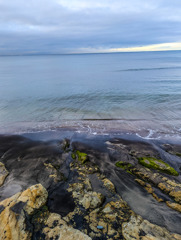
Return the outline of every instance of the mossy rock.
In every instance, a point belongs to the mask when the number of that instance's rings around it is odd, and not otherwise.
[[[121,161],[117,162],[116,162],[115,166],[120,168],[124,170],[126,170],[127,173],[132,174],[131,169],[133,166],[132,164]]]
[[[74,153],[71,154],[72,159],[76,159],[76,154]]]
[[[131,166],[132,168],[132,164],[121,161],[118,162],[117,161],[115,165],[120,168],[126,170],[130,168]]]
[[[88,155],[85,153],[81,152],[77,150],[77,151],[72,153],[71,156],[73,159],[76,159],[76,156],[78,160],[83,164],[86,162],[87,162],[88,158]]]
[[[168,174],[171,175],[177,176],[179,175],[177,171],[168,164],[161,160],[162,159],[158,159],[151,157],[142,157],[138,158],[139,163],[144,166],[148,168],[154,169]]]
[[[181,157],[181,153],[177,152],[176,152],[175,156],[176,154],[176,156]]]
[[[81,152],[77,150],[76,153],[78,157],[78,160],[82,162],[83,163],[85,163],[88,159],[88,155],[85,153]]]

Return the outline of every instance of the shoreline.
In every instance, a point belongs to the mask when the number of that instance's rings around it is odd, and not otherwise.
[[[181,199],[180,195],[181,187],[181,144],[177,144],[166,140],[148,140],[142,139],[135,135],[129,135],[125,134],[118,136],[112,135],[95,135],[73,132],[69,130],[68,132],[51,132],[27,133],[22,135],[0,135],[0,151],[1,157],[0,161],[5,167],[8,172],[0,189],[0,201],[11,197],[18,192],[24,191],[28,188],[35,184],[40,184],[48,190],[48,199],[47,204],[49,211],[59,214],[63,217],[78,208],[77,200],[71,197],[75,194],[68,191],[68,186],[73,183],[82,184],[80,178],[86,181],[90,181],[92,191],[102,194],[104,200],[100,205],[100,210],[110,202],[121,197],[135,214],[140,216],[151,223],[165,228],[169,231],[174,233],[181,234],[180,225],[181,217],[179,212]],[[150,168],[140,164],[139,159],[142,157],[161,159],[164,163],[158,163],[165,169],[164,162],[172,168],[179,174],[174,176],[161,170]],[[106,179],[111,182],[115,189],[114,193],[105,190],[101,182]],[[86,164],[81,164],[78,154],[78,152],[84,153],[87,158]],[[86,168],[87,164],[93,170],[92,172]],[[79,226],[75,228],[85,233]],[[82,214],[88,214],[86,209]],[[120,162],[120,167],[115,165]],[[76,226],[78,220],[74,220]],[[62,207],[58,203],[62,202]],[[172,192],[176,192],[175,196]],[[72,155],[75,154],[75,159]]]
[[[141,139],[148,140],[155,140],[176,142],[181,143],[181,132],[180,121],[155,121],[157,120],[152,121],[136,119],[129,120],[109,119],[92,119],[86,120],[84,119],[80,120],[61,120],[59,123],[55,122],[19,122],[6,124],[0,127],[0,134],[5,135],[14,135],[41,134],[45,132],[52,136],[58,133],[66,135],[72,135],[75,133],[99,136],[99,135],[106,136],[116,137],[129,135],[130,138],[136,136]]]

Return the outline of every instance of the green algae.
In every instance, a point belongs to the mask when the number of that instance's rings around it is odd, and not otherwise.
[[[74,160],[75,159],[77,158],[82,164],[86,163],[88,159],[88,155],[85,153],[81,152],[77,150],[77,151],[72,153],[71,156]]]
[[[154,169],[168,174],[171,175],[177,176],[179,175],[177,171],[168,164],[164,162],[160,159],[158,159],[151,157],[140,157],[139,159],[138,157],[138,162],[142,165],[148,168]]]
[[[132,168],[132,164],[121,161],[117,162],[116,162],[115,166],[120,168],[124,170],[128,170],[131,166]]]
[[[131,168],[134,166],[132,164],[121,161],[118,162],[117,163],[116,161],[115,166],[120,168],[124,170],[126,170],[127,173],[132,174],[134,173],[131,172]]]
[[[72,159],[76,159],[76,154],[74,153],[71,154]]]
[[[84,164],[88,159],[88,155],[85,153],[81,152],[77,150],[76,153],[77,156],[79,161],[80,161]]]
[[[181,153],[177,152],[176,152],[175,156],[176,154],[176,156],[181,157]]]

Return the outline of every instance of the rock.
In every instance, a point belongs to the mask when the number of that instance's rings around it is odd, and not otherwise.
[[[43,232],[45,235],[45,240],[51,240],[55,239],[62,240],[91,240],[91,238],[85,234],[78,230],[73,228],[70,226],[68,226],[66,222],[62,219],[60,215],[53,213],[51,213],[49,217],[46,222],[45,221],[46,226],[43,230]]]
[[[164,144],[163,143],[162,147],[164,150],[173,155],[175,155],[179,157],[181,157],[181,146],[179,145]]]
[[[0,233],[1,239],[12,240],[29,240],[38,232],[44,239],[75,240],[79,239],[82,240],[91,240],[91,238],[85,234],[78,230],[72,227],[67,225],[66,221],[62,219],[60,215],[53,213],[49,213],[46,209],[46,216],[40,210],[40,215],[38,212],[45,204],[47,200],[48,194],[45,188],[40,184],[32,186],[23,192],[19,192],[10,198],[6,199],[0,203]],[[38,228],[37,226],[40,222],[40,227]]]
[[[20,192],[7,199],[3,200],[0,204],[1,208],[0,217],[0,235],[3,239],[10,240],[31,239],[32,234],[31,230],[28,230],[28,228],[26,224],[28,220],[28,215],[32,214],[34,211],[42,206],[46,203],[48,194],[46,190],[41,184],[37,184],[37,185],[32,186],[23,192]]]
[[[175,201],[181,204],[181,184],[178,184],[173,181],[169,180],[170,181],[161,182],[158,184],[158,188],[159,188],[163,191],[170,195],[170,196],[174,198]]]
[[[72,192],[72,195],[75,200],[86,209],[91,209],[99,207],[103,202],[104,200],[104,196],[100,193],[95,192],[91,191],[92,189],[90,181],[88,178],[84,178],[86,179],[82,182],[84,183],[78,183],[70,184],[68,190],[70,192]]]
[[[135,179],[136,183],[137,182],[142,186],[143,186],[148,193],[152,194],[153,197],[159,202],[163,202],[163,199],[158,197],[154,192],[154,190],[151,185],[151,184],[145,182],[140,179]]]
[[[11,191],[7,187],[15,188],[15,192],[19,191],[13,186],[12,181],[20,185],[22,190],[29,185],[41,182],[49,190],[49,196],[47,202],[47,196],[40,187],[33,186],[25,191],[5,200],[0,203],[0,239],[12,239],[12,234],[15,240],[28,239],[46,239],[50,240],[67,239],[107,239],[112,240],[127,239],[154,240],[171,239],[176,240],[180,239],[180,235],[171,233],[168,231],[180,233],[179,219],[179,214],[175,211],[180,209],[180,205],[173,200],[180,202],[180,177],[171,176],[164,173],[153,170],[138,163],[138,159],[142,157],[146,157],[145,163],[150,165],[149,158],[160,158],[159,151],[155,147],[148,144],[137,143],[136,141],[129,141],[115,140],[115,143],[109,145],[109,151],[103,142],[97,145],[92,138],[89,146],[89,138],[86,141],[68,140],[63,141],[61,146],[64,150],[64,154],[60,148],[60,141],[48,144],[43,142],[36,144],[27,140],[23,149],[20,143],[17,148],[4,147],[4,151],[0,146],[0,152],[5,156],[1,159],[10,173],[8,180],[0,190],[0,194],[3,199],[12,195]],[[169,208],[169,217],[166,210],[168,210],[166,204],[158,204],[146,193],[144,189],[159,201],[162,200],[158,197],[163,197],[163,201],[168,201],[167,205],[175,210]],[[150,223],[144,219],[151,219],[161,226],[166,226],[169,230]],[[155,164],[162,168],[167,168],[164,163],[154,160]],[[132,211],[131,208],[142,214],[144,218],[142,218]],[[63,176],[67,176],[67,181],[63,182]],[[10,224],[9,229],[4,233],[4,228],[8,228]],[[123,196],[129,205],[124,200],[119,196]],[[174,165],[179,169],[179,163]],[[147,214],[150,208],[150,215]],[[117,168],[114,166],[117,162]],[[114,183],[116,187],[115,191]]]
[[[136,240],[134,239],[140,240],[138,239],[147,240],[174,240],[179,239],[174,237],[174,236],[181,237],[180,235],[171,234],[168,230],[159,226],[153,224],[146,220],[142,219],[142,217],[133,213],[131,217],[129,222],[125,223],[122,224],[122,229],[123,237],[127,240]]]
[[[85,194],[82,199],[79,200],[79,203],[86,209],[93,209],[98,207],[103,203],[104,197],[101,193],[93,192],[89,192]]]
[[[62,142],[60,146],[64,151],[69,151],[70,149],[70,140],[66,138],[62,141]]]
[[[2,186],[5,180],[9,173],[6,169],[3,163],[0,162],[0,188]]]
[[[175,199],[175,201],[181,204],[181,191],[172,191],[168,194]]]
[[[64,178],[63,174],[59,171],[50,163],[44,163],[44,165],[49,172],[50,173],[49,177],[54,179],[55,184],[56,183],[63,180]]]
[[[177,171],[168,164],[163,161],[160,159],[159,159],[152,157],[139,157],[138,160],[140,164],[148,168],[156,169],[156,170],[164,172],[171,175],[177,176],[179,175]]]
[[[167,206],[168,206],[173,209],[179,212],[181,212],[181,205],[177,203],[173,203],[168,201],[166,202]]]
[[[85,187],[87,191],[92,191],[92,188],[90,180],[87,178],[86,178],[84,182],[83,182]]]
[[[84,191],[84,184],[80,183],[72,183],[74,184],[70,184],[68,190],[67,188],[68,192],[72,192],[72,194],[73,198],[77,199],[81,198],[82,195],[83,197]]]
[[[72,157],[74,160],[77,156],[77,158],[83,165],[88,159],[88,155],[85,153],[81,152],[77,150],[75,153],[72,153]]]
[[[104,185],[110,192],[115,193],[116,191],[115,190],[115,186],[114,185],[109,179],[105,178],[102,180]]]
[[[89,237],[96,238],[102,239],[101,237],[105,236],[109,239],[121,239],[122,233],[121,223],[125,221],[128,221],[130,217],[130,210],[126,203],[120,198],[117,202],[112,201],[110,202],[105,205],[104,208],[98,208],[94,210],[90,211],[89,216],[84,217],[88,222],[90,229]],[[97,228],[97,226],[102,226],[103,228],[101,229]]]

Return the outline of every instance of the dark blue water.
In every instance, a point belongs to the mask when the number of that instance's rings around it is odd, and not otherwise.
[[[68,55],[26,56],[12,56],[0,57],[0,133],[15,131],[43,130],[47,129],[67,127],[74,127],[95,132],[99,129],[105,132],[110,130],[119,131],[124,131],[145,132],[145,136],[151,136],[156,132],[168,134],[180,134],[181,126],[181,51],[175,52],[124,53],[102,54]]]

